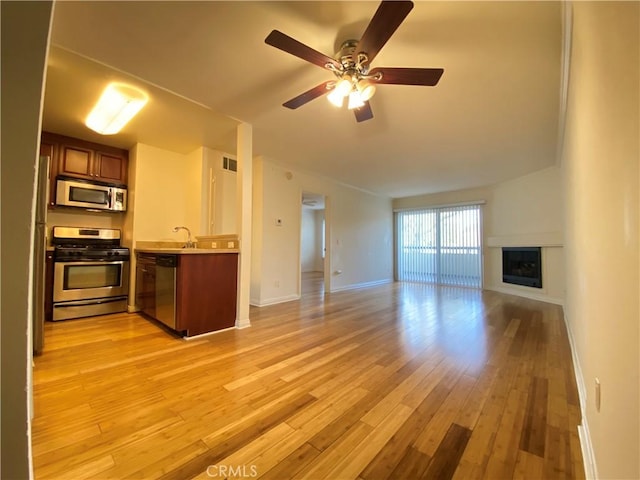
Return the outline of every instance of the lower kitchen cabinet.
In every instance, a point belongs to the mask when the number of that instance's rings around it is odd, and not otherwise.
[[[184,331],[190,336],[233,327],[236,321],[237,275],[238,255],[234,253],[218,254],[180,255],[178,261],[176,284],[177,329]]]
[[[142,254],[138,254],[136,265],[136,305],[141,312],[151,317],[155,318],[156,275],[155,268],[155,255]]]
[[[45,298],[44,302],[44,313],[46,321],[53,321],[53,294],[54,272],[54,262],[53,257],[54,255],[52,251],[47,251],[45,255],[45,290],[44,294]]]
[[[141,312],[161,322],[187,337],[234,327],[236,318],[238,253],[201,253],[177,254],[175,265],[175,286],[173,294],[173,302],[167,302],[166,291],[165,281],[161,282],[158,273],[158,257],[167,257],[166,253],[157,255],[149,252],[138,252],[136,272],[136,303]],[[167,319],[166,306],[172,303],[175,309],[175,316],[173,320]],[[158,300],[161,296],[164,314],[160,315]]]

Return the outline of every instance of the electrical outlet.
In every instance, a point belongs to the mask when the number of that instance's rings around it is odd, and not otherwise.
[[[600,412],[601,402],[601,385],[599,380],[596,376],[595,381],[595,404],[597,412]]]

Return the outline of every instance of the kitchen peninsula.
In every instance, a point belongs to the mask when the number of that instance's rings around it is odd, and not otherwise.
[[[137,242],[135,250],[137,260],[136,269],[136,307],[145,315],[160,322],[185,337],[190,337],[234,327],[236,319],[237,285],[238,271],[238,248],[183,248],[180,244],[172,242]],[[212,246],[212,243],[199,242],[200,245]],[[237,246],[237,240],[228,245]]]

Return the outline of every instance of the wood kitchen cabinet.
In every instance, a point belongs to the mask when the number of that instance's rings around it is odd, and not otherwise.
[[[155,318],[156,275],[155,266],[155,255],[145,254],[138,254],[136,265],[136,290],[135,303],[141,312],[151,317]]]
[[[125,155],[127,152],[119,153],[110,153],[80,145],[62,143],[59,148],[58,171],[58,175],[100,181],[120,185],[126,185],[126,179],[128,159]]]
[[[77,139],[47,132],[42,132],[41,143],[41,155],[47,155],[51,157],[50,172],[50,205],[55,205],[56,185],[56,177],[60,175],[68,177],[76,178],[107,183],[120,186],[126,186],[128,167],[128,151],[126,150]]]
[[[53,294],[54,272],[54,251],[47,251],[45,254],[45,273],[44,296],[44,313],[46,321],[53,321]]]
[[[185,253],[176,255],[177,259],[175,269],[175,286],[173,302],[175,306],[175,330],[187,337],[234,327],[236,319],[237,281],[238,253]],[[160,278],[156,270],[156,263],[158,255],[166,256],[168,253],[138,252],[136,271],[136,304],[141,312],[167,325],[173,324],[165,318],[161,319],[159,302],[156,306],[156,299],[161,298],[156,280]],[[162,298],[162,302],[166,305],[166,298]]]
[[[179,256],[176,278],[176,299],[177,329],[186,332],[186,337],[233,327],[236,321],[237,279],[238,253],[221,253],[219,254],[187,254]]]

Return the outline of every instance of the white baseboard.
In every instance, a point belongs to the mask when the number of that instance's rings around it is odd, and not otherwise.
[[[585,471],[585,476],[587,480],[594,480],[598,479],[595,457],[588,427],[586,419],[583,414],[582,419],[582,424],[578,426],[578,431],[583,459],[583,463]]]
[[[392,279],[385,279],[381,280],[348,285],[334,288],[331,288],[331,293],[333,293],[348,290],[366,288],[386,284],[394,282]]]
[[[579,360],[577,356],[577,351],[570,324],[566,316],[566,312],[564,312],[563,318],[568,335],[574,368],[574,372],[579,396],[581,415],[581,423],[578,427],[578,431],[586,479],[598,479],[596,461],[587,420],[586,413],[587,391]]]
[[[190,341],[213,335],[224,332],[230,330],[237,328],[235,327],[230,327],[226,328],[210,332],[208,332],[200,334],[187,337],[181,337],[186,341]]]
[[[531,292],[524,289],[510,288],[506,287],[494,286],[486,286],[485,284],[484,289],[506,294],[513,295],[553,304],[564,306],[564,299],[549,296],[543,293]]]
[[[235,328],[240,329],[242,329],[247,328],[251,326],[250,319],[248,318],[244,319],[237,319]]]
[[[300,295],[294,294],[281,297],[276,297],[263,300],[250,299],[250,305],[258,307],[262,307],[271,305],[293,301],[300,299]]]

